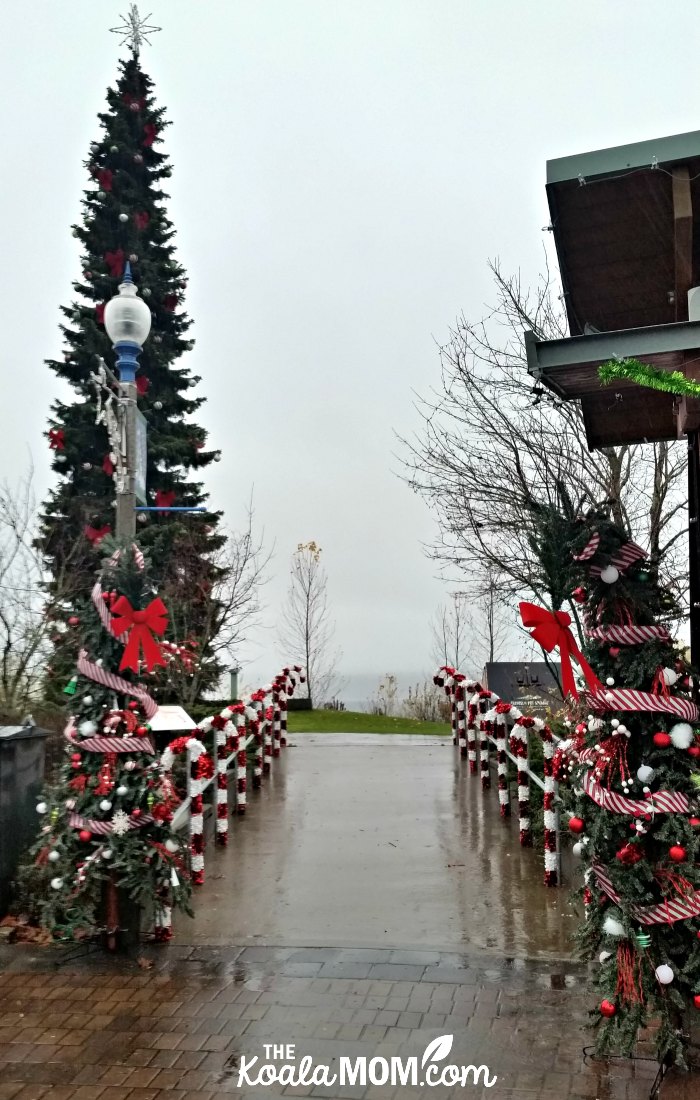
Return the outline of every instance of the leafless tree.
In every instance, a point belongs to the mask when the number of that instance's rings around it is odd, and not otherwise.
[[[258,622],[261,610],[261,597],[272,552],[265,549],[263,532],[256,532],[252,499],[247,507],[245,525],[238,531],[223,532],[226,536],[226,542],[203,560],[198,544],[188,542],[186,531],[177,541],[177,569],[163,588],[162,594],[170,614],[170,634],[183,645],[192,637],[196,643],[196,652],[208,650],[211,660],[221,665],[231,664]],[[197,701],[207,681],[208,669],[195,661],[193,666],[175,659],[167,666],[167,688],[186,706]],[[196,613],[196,623],[186,620],[189,611]],[[184,587],[191,597],[187,601],[180,598]]]
[[[451,599],[437,608],[431,623],[432,645],[432,655],[436,665],[447,665],[459,670],[467,647],[469,620],[469,595],[464,593],[453,593]]]
[[[406,477],[411,487],[427,501],[437,520],[440,534],[431,552],[449,576],[474,595],[483,597],[492,578],[503,601],[521,595],[559,609],[569,596],[568,556],[562,551],[580,509],[606,503],[613,518],[624,525],[649,551],[651,563],[683,598],[687,588],[683,536],[685,530],[684,447],[673,443],[612,447],[589,453],[579,403],[553,400],[527,374],[523,332],[531,329],[539,339],[560,338],[568,333],[555,282],[547,269],[535,291],[523,289],[519,276],[507,277],[496,263],[491,264],[497,303],[478,324],[461,315],[440,350],[441,383],[430,396],[417,398],[423,426],[412,439],[403,439]]]
[[[466,592],[453,592],[450,603],[439,606],[432,623],[433,655],[438,664],[448,664],[464,673],[478,678],[482,673],[485,663],[498,660],[502,655],[508,640],[509,625],[499,600],[498,585],[493,575],[485,572],[482,582],[482,593],[477,595]]]
[[[50,647],[49,642],[58,628],[45,608],[46,596],[42,547],[39,535],[39,517],[33,489],[33,470],[32,465],[14,486],[4,481],[0,486],[0,704],[8,713],[18,713],[41,697]],[[69,553],[55,579],[56,603],[70,606],[71,592],[71,557]]]
[[[292,557],[291,578],[278,635],[290,660],[297,660],[305,666],[307,680],[306,684],[309,700],[322,703],[327,702],[339,691],[342,684],[338,674],[338,667],[342,654],[334,645],[335,626],[330,617],[327,588],[327,576],[321,561],[321,548],[313,541],[299,544]]]

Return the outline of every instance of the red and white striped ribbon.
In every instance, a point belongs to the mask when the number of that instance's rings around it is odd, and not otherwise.
[[[508,785],[508,768],[507,747],[508,727],[506,714],[494,711],[494,725],[497,755],[497,775],[499,806],[500,817],[506,818],[510,816],[510,805]]]
[[[594,532],[583,550],[577,556],[576,554],[572,555],[574,561],[586,561],[593,557],[600,543],[600,535],[598,532]]]
[[[657,640],[669,641],[671,637],[666,627],[655,625],[644,626],[630,625],[626,626],[618,625],[609,625],[598,627],[586,631],[588,637],[602,642],[617,642],[623,644],[637,644]]]
[[[640,907],[632,904],[629,908],[632,916],[642,924],[648,926],[658,924],[672,924],[679,920],[686,920],[700,915],[700,890],[683,897],[670,898],[656,905]],[[598,884],[611,900],[620,904],[620,896],[615,890],[603,867],[595,863],[593,868]]]
[[[94,819],[86,818],[73,812],[69,816],[69,823],[71,827],[81,830],[82,829],[88,830],[96,835],[107,835],[113,833],[113,826],[111,821],[99,821]],[[135,818],[132,816],[129,817],[129,830],[134,830],[139,828],[154,821],[153,815],[148,814],[144,814]]]
[[[462,681],[455,684],[453,711],[454,716],[453,721],[453,737],[454,743],[459,745],[460,753],[463,758],[467,758],[467,732],[466,725],[467,707],[465,687]]]
[[[584,778],[583,787],[585,791],[597,805],[611,812],[636,816],[655,812],[666,813],[688,813],[690,809],[689,800],[684,794],[670,791],[659,791],[653,794],[649,799],[638,800],[631,799],[605,788],[589,774]]]
[[[98,735],[80,740],[73,740],[74,748],[91,752],[106,753],[124,753],[139,752],[152,755],[155,751],[152,743],[148,737],[135,737],[131,736],[119,737]]]
[[[624,545],[610,557],[610,564],[616,567],[620,572],[624,572],[629,566],[635,562],[646,558],[646,552],[636,543],[630,541]],[[596,565],[590,567],[590,572],[592,576],[599,576],[605,567]]]
[[[158,710],[158,705],[144,689],[137,685],[131,684],[122,678],[106,670],[101,666],[88,660],[86,650],[81,650],[77,663],[77,669],[80,674],[94,682],[120,693],[126,694],[140,701],[148,718],[152,718]]]
[[[592,709],[601,712],[609,710],[636,711],[647,711],[669,713],[683,718],[690,722],[700,721],[700,709],[691,700],[678,696],[670,697],[634,690],[609,688],[597,692],[588,694],[587,699]]]
[[[559,834],[557,826],[557,812],[555,806],[557,795],[557,783],[554,777],[553,760],[556,748],[551,730],[545,725],[540,734],[543,744],[544,799],[543,804],[544,832],[544,862],[545,868],[544,881],[546,886],[554,887],[558,885],[559,855]]]
[[[533,842],[530,815],[530,777],[528,769],[528,728],[517,721],[513,726],[510,738],[510,745],[511,751],[518,761],[517,770],[519,821],[520,844],[524,847],[531,847]]]

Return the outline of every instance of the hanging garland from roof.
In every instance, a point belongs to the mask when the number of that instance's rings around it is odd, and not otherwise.
[[[700,383],[688,378],[679,371],[666,371],[633,358],[618,360],[611,360],[599,366],[597,375],[605,385],[622,380],[632,381],[639,385],[661,391],[683,396],[700,397]]]

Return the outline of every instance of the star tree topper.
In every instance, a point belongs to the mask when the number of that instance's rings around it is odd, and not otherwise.
[[[136,4],[131,4],[126,16],[120,15],[121,25],[110,29],[111,33],[116,33],[131,49],[134,56],[138,56],[142,42],[150,45],[150,35],[163,29],[149,24],[148,20],[152,13],[148,13],[145,17],[141,18]]]

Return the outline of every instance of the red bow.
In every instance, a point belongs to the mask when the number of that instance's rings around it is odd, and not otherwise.
[[[164,297],[163,302],[163,308],[168,311],[174,311],[177,306],[178,302],[178,298],[176,294],[170,293]]]
[[[147,392],[150,386],[150,381],[146,375],[139,375],[136,379],[136,388],[139,396],[144,396]]]
[[[173,504],[176,498],[176,494],[174,490],[167,491],[161,490],[157,490],[155,500],[158,507],[165,509],[169,509]]]
[[[122,97],[124,103],[129,106],[135,105],[139,110],[145,106],[145,98],[135,96],[128,92],[125,92]]]
[[[125,256],[124,251],[120,248],[113,252],[109,251],[104,254],[104,259],[110,270],[111,277],[120,277],[123,273]]]
[[[139,655],[141,650],[146,668],[150,673],[156,665],[166,665],[159,645],[153,637],[151,632],[161,635],[166,631],[168,614],[165,606],[161,599],[157,597],[143,610],[133,609],[127,597],[121,595],[111,607],[112,616],[111,629],[116,638],[128,631],[129,635],[119,668],[122,670],[130,668],[135,672],[139,672]]]
[[[65,434],[63,429],[49,429],[49,448],[57,451],[65,449]]]
[[[96,317],[97,324],[104,325],[104,315],[106,303],[103,303],[96,305],[95,309]]]
[[[157,131],[156,126],[152,123],[146,123],[143,128],[144,135],[142,143],[143,147],[148,147],[152,146],[156,136]]]
[[[574,699],[578,699],[571,662],[572,657],[576,660],[582,671],[589,687],[592,692],[603,690],[603,686],[580,651],[570,629],[571,617],[564,611],[551,612],[532,603],[521,602],[519,606],[521,618],[524,626],[531,629],[531,636],[545,651],[550,652],[555,648],[559,648],[562,672],[562,687],[565,696],[571,694]]]
[[[112,476],[114,472],[115,467],[113,461],[108,453],[103,459],[102,468],[104,473],[108,476]]]
[[[150,220],[150,215],[146,211],[142,212],[135,212],[133,216],[136,228],[141,231],[146,229]]]
[[[84,528],[84,534],[93,546],[97,547],[102,540],[104,538],[111,533],[111,526],[105,525],[98,529],[89,525]]]

